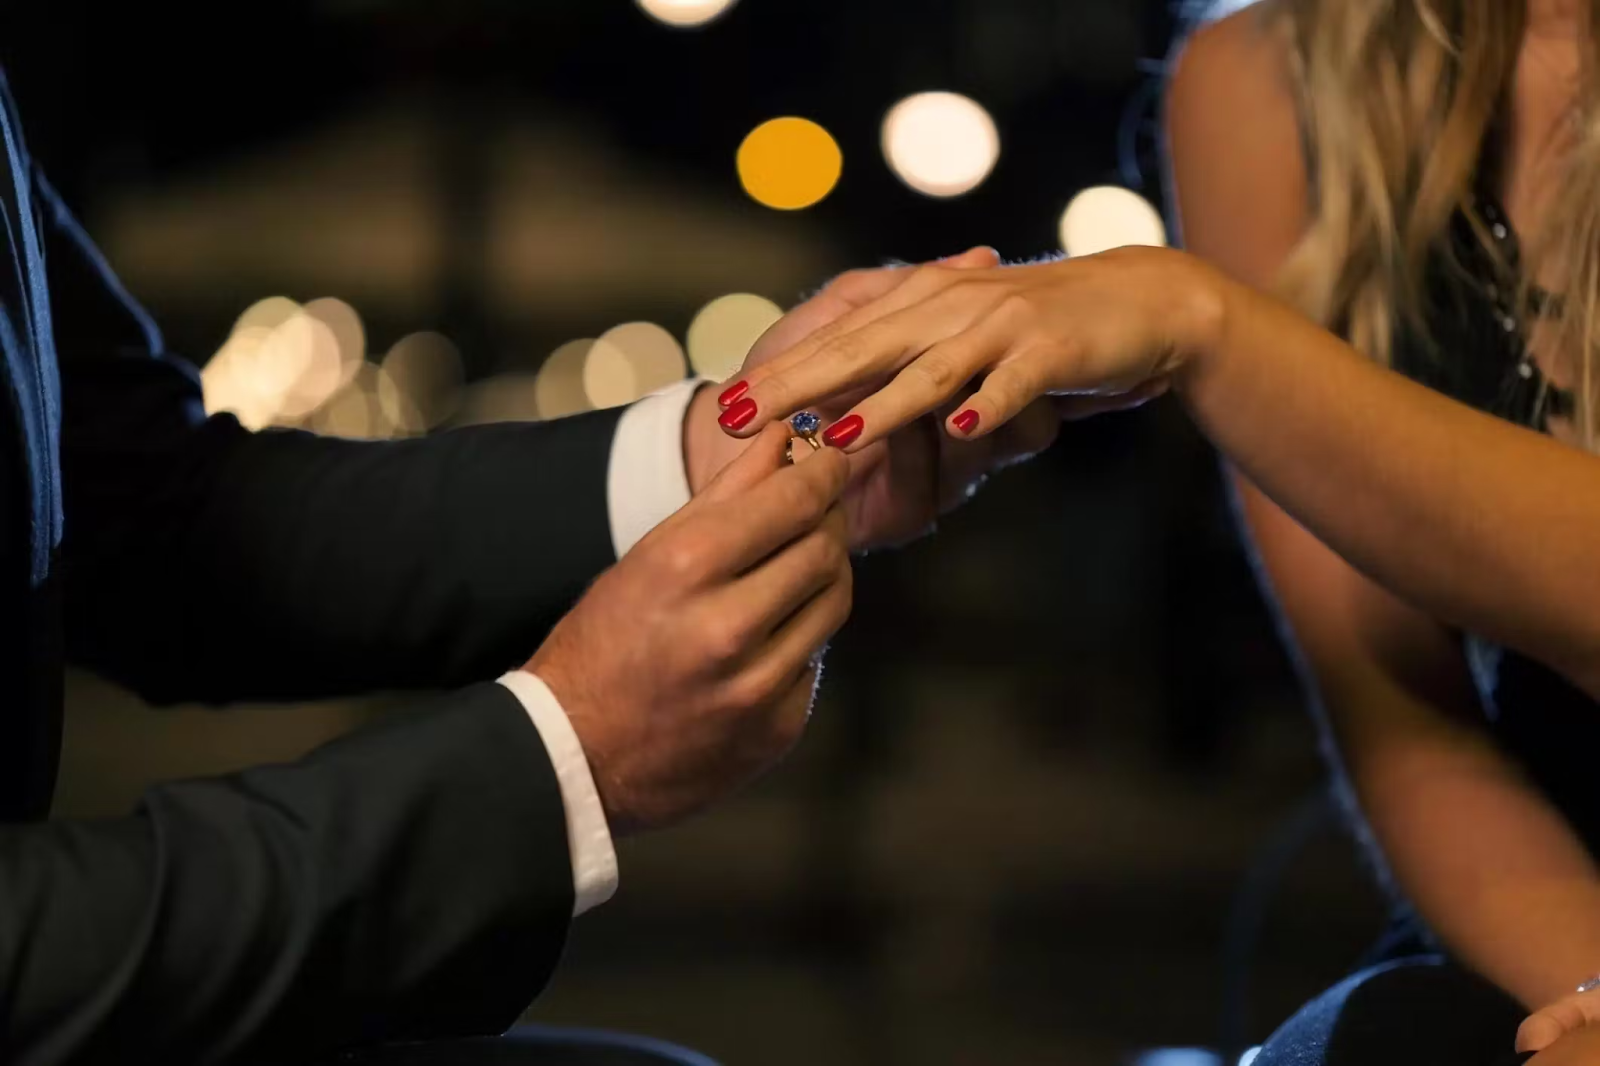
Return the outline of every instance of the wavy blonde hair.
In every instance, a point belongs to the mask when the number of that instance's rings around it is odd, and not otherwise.
[[[1495,247],[1473,207],[1474,179],[1513,82],[1527,17],[1523,0],[1262,0],[1260,13],[1288,38],[1305,127],[1313,203],[1308,229],[1280,276],[1280,292],[1318,322],[1341,331],[1356,347],[1385,362],[1391,357],[1399,324],[1423,331],[1423,277],[1431,256],[1448,253],[1449,222],[1458,210],[1465,211],[1491,254]],[[1585,76],[1578,106],[1577,134],[1563,158],[1558,193],[1538,232],[1527,235],[1522,277],[1525,302],[1531,278],[1557,279],[1564,309],[1547,336],[1559,352],[1572,358],[1577,384],[1577,425],[1586,446],[1596,446],[1595,384],[1600,355],[1600,108],[1596,107],[1596,78]],[[1600,27],[1600,0],[1588,0],[1592,26]],[[1592,73],[1596,52],[1585,63]]]

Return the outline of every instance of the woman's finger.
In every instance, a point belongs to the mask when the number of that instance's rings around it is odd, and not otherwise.
[[[1003,352],[1007,337],[988,317],[966,330],[943,339],[906,363],[884,387],[857,403],[847,415],[832,425],[824,435],[824,441],[851,454],[887,437],[930,412],[945,408],[950,400],[967,390],[974,378],[983,371]],[[904,314],[915,314],[923,309],[918,308]]]
[[[815,297],[791,311],[771,327],[752,348],[744,370],[719,396],[719,404],[725,409],[742,397],[754,382],[804,357],[796,350],[821,331],[828,330],[839,320],[884,298],[903,286],[917,271],[912,265],[852,271],[838,277]],[[955,269],[976,269],[998,267],[1001,261],[999,253],[987,246],[981,246],[939,261],[935,265]]]
[[[718,400],[726,409],[720,423],[731,433],[741,436],[746,429],[752,432],[771,418],[786,414],[798,408],[760,410],[745,402],[754,398],[765,384],[811,362],[821,352],[839,343],[842,339],[894,314],[919,304],[950,287],[977,268],[972,265],[935,264],[911,269],[903,282],[881,297],[838,318],[813,332],[789,350],[754,368],[722,393]],[[974,253],[972,263],[986,260],[992,253],[985,249]]]
[[[1523,1022],[1517,1034],[1516,1050],[1520,1052],[1537,1052],[1548,1048],[1568,1032],[1581,1028],[1589,1022],[1590,1018],[1582,1001],[1584,996],[1569,996],[1536,1012]]]
[[[1024,355],[1005,353],[999,358],[974,395],[945,421],[946,429],[954,438],[970,440],[982,438],[1004,426],[1036,400],[1048,393],[1051,388],[1045,361]]]
[[[810,356],[752,385],[746,394],[718,420],[725,430],[737,436],[747,436],[769,421],[862,386],[876,386],[935,345],[968,328],[982,313],[980,289],[960,299],[947,294],[873,320],[850,332],[840,334],[813,350]],[[842,419],[823,436],[826,442],[842,448],[852,443],[859,433],[842,437],[840,427],[854,425]]]

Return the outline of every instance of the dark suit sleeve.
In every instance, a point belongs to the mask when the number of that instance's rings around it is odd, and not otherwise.
[[[557,778],[528,716],[506,688],[489,683],[440,698],[436,705],[334,743],[300,762],[220,779],[153,788],[134,817],[116,821],[0,827],[0,1057],[9,1062],[197,1062],[238,1055],[301,1063],[316,1053],[363,1043],[499,1033],[513,1023],[548,978],[561,949],[574,899]]]
[[[542,424],[480,427],[405,442],[331,440],[296,431],[246,432],[231,416],[205,417],[196,371],[164,351],[158,331],[122,288],[41,175],[36,177],[63,385],[64,565],[69,655],[158,702],[320,697],[380,688],[439,687],[490,678],[527,660],[551,625],[614,558],[606,502],[607,463],[620,412],[603,412]]]

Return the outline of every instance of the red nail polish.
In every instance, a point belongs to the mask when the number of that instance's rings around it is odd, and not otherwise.
[[[965,435],[969,435],[979,426],[980,418],[978,412],[969,409],[957,415],[953,420],[953,424],[958,431]]]
[[[864,429],[864,420],[858,415],[850,415],[831,426],[823,435],[823,440],[826,445],[836,448],[844,448],[856,440],[861,434]]]
[[[726,431],[737,431],[743,429],[755,418],[757,411],[757,404],[753,399],[745,398],[737,401],[718,418],[719,423]]]
[[[739,381],[724,391],[718,398],[719,407],[727,408],[744,395],[750,389],[747,381]]]

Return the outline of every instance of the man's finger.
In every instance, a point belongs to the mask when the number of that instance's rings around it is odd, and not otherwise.
[[[695,500],[705,506],[736,499],[782,469],[786,464],[785,456],[790,434],[783,425],[768,425],[740,454],[727,464]]]
[[[853,603],[853,579],[847,567],[838,578],[789,617],[740,673],[739,680],[759,691],[779,690],[790,679],[800,676],[825,648],[828,642],[848,620]]]
[[[697,514],[698,537],[703,538],[717,574],[730,577],[745,572],[781,548],[818,528],[842,495],[848,481],[849,463],[844,457],[830,450],[810,454],[795,466],[782,468],[752,487]],[[809,448],[798,441],[796,447]]]
[[[849,566],[848,553],[836,531],[818,529],[781,549],[716,595],[714,613],[738,619],[753,632],[769,636],[814,597],[838,579],[841,570]]]

